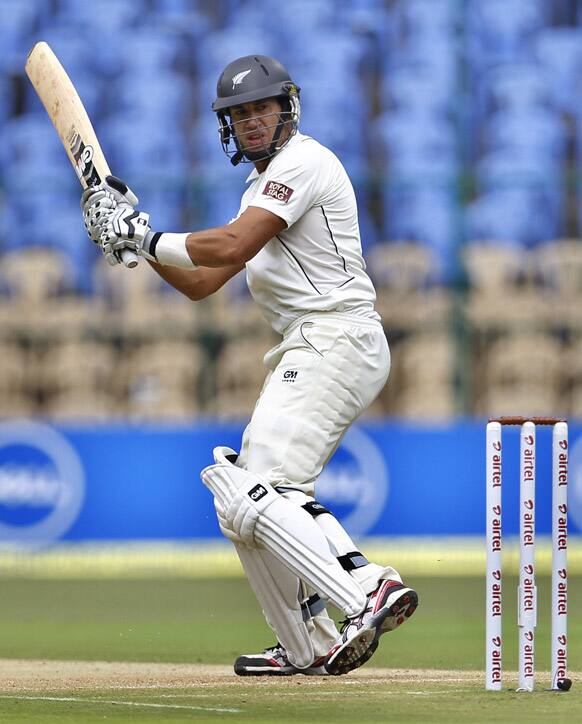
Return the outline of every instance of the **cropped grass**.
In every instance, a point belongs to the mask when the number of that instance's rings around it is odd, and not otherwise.
[[[514,693],[517,663],[516,578],[506,578],[504,593],[504,665],[508,672],[503,693],[484,692],[481,674],[484,662],[484,577],[413,577],[409,582],[419,591],[420,607],[408,624],[383,637],[380,648],[365,668],[383,669],[382,675],[359,680],[355,675],[327,679],[297,676],[287,680],[241,679],[233,675],[189,687],[127,688],[81,690],[38,691],[32,684],[25,690],[5,686],[0,694],[0,720],[4,722],[90,722],[97,721],[216,722],[357,722],[412,721],[437,722],[582,721],[581,681],[575,680],[571,693],[543,692],[549,684],[549,577],[538,580],[539,605],[536,654],[539,690],[531,695]],[[238,654],[260,650],[274,641],[246,582],[240,578],[186,580],[0,580],[0,658],[56,661],[165,662],[231,665]],[[582,671],[582,577],[570,578],[569,613],[569,670]]]

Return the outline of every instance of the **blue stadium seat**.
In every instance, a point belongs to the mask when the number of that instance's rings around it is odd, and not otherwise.
[[[431,115],[413,114],[406,110],[383,113],[374,123],[374,134],[380,140],[390,172],[449,176],[458,170],[458,144],[454,125],[444,117],[437,114]]]
[[[567,143],[566,124],[560,113],[542,107],[533,107],[528,109],[505,111],[501,110],[489,116],[483,128],[484,145],[488,151],[498,151],[504,153],[514,153],[528,155],[542,162],[547,159],[551,163],[562,162],[566,159]]]
[[[184,32],[198,34],[204,32],[206,33],[211,32],[211,21],[209,16],[204,13],[200,3],[193,3],[192,0],[152,0],[150,17],[157,21],[161,18],[166,22],[170,22],[180,26]]]
[[[200,163],[207,161],[212,165],[216,165],[225,169],[232,167],[224,153],[220,141],[218,123],[215,114],[210,111],[200,113],[187,137],[188,145],[191,150],[193,158]]]
[[[98,8],[91,3],[74,0],[60,0],[58,4],[58,21],[64,24],[73,24],[84,28],[95,27],[97,18],[100,37],[119,31],[126,33],[125,38],[132,37],[126,31],[135,28],[144,12],[145,4],[143,0],[99,0]]]
[[[380,234],[376,223],[369,211],[369,207],[366,205],[365,200],[358,198],[358,194],[356,194],[358,206],[358,222],[360,234],[360,238],[362,250],[365,256],[380,240]]]
[[[467,55],[469,63],[478,68],[482,68],[493,63],[527,59],[531,57],[533,39],[548,19],[550,4],[543,0],[478,0],[472,0],[468,6],[467,25],[468,51]]]
[[[498,108],[519,108],[546,105],[550,102],[551,98],[552,75],[536,63],[509,63],[496,66],[486,70],[480,77],[480,86],[481,108],[483,114]]]
[[[7,121],[14,112],[16,101],[16,92],[8,75],[5,75],[0,72],[0,97],[4,101],[0,103],[0,135],[2,128],[2,124]]]
[[[98,124],[100,119],[106,114],[107,105],[103,100],[111,95],[111,90],[106,81],[103,81],[100,77],[82,69],[78,68],[74,71],[74,85],[92,122]],[[28,83],[23,86],[24,94],[24,107],[29,113],[40,112],[41,106],[40,102],[32,84]],[[48,116],[46,120],[48,124]]]
[[[465,236],[467,240],[496,239],[505,242],[512,242],[519,246],[530,247],[562,235],[561,219],[543,194],[535,190],[520,188],[498,188],[482,194],[474,201],[468,204],[465,215]]]
[[[120,115],[126,113],[137,113],[143,115],[143,121],[155,125],[164,124],[167,129],[176,132],[180,126],[184,126],[191,117],[194,105],[196,88],[190,79],[178,73],[170,71],[145,73],[133,76],[129,73],[121,77],[110,88],[113,101],[111,110]],[[131,79],[131,93],[126,93],[129,84]]]
[[[38,22],[42,20],[46,21],[47,17],[50,13],[52,4],[51,0],[20,0],[17,2],[4,2],[0,3],[0,15],[1,31],[3,35],[10,36],[17,38],[28,36]]]
[[[268,0],[260,0],[265,16],[273,21],[271,27],[276,26],[280,23],[282,28],[287,30],[289,37],[292,33],[300,35],[304,31],[315,29],[326,29],[333,28],[337,19],[337,4],[335,0],[295,0],[291,3],[282,2],[278,3],[273,3]]]
[[[152,11],[157,12],[187,16],[192,12],[199,12],[202,4],[197,0],[151,0]]]
[[[258,32],[264,36],[268,36],[269,40],[280,46],[284,46],[285,42],[285,29],[284,24],[279,18],[277,12],[277,6],[267,8],[262,0],[256,0],[251,3],[240,4],[232,14],[226,14],[226,20],[225,27],[236,27],[242,36],[248,33],[254,35]],[[225,59],[225,63],[229,61]]]
[[[384,109],[393,106],[405,109],[411,112],[420,111],[431,112],[443,112],[453,108],[457,97],[456,90],[456,84],[452,78],[445,80],[435,72],[427,62],[420,65],[407,65],[393,69],[388,69],[381,80],[381,104]]]
[[[370,56],[368,42],[366,38],[339,30],[335,32],[323,31],[318,32],[307,28],[301,35],[287,39],[288,53],[292,60],[289,69],[303,88],[309,83],[316,85],[328,96],[340,99],[347,94],[356,99],[361,96],[364,103],[368,100],[364,95],[362,75],[370,70]],[[353,111],[358,111],[359,102],[353,102],[352,107]],[[318,73],[313,72],[314,67],[318,67]]]
[[[531,152],[525,153],[502,151],[496,151],[486,155],[477,163],[475,172],[479,194],[486,193],[490,195],[494,192],[506,193],[513,203],[515,199],[530,198],[538,199],[540,206],[536,211],[537,216],[545,212],[548,216],[547,224],[554,230],[564,213],[565,193],[563,167],[558,161],[549,159],[545,156],[534,156]],[[516,214],[522,208],[518,204]],[[540,231],[540,239],[546,236]],[[535,233],[531,232],[532,237],[537,238]]]
[[[415,34],[450,35],[459,23],[460,17],[458,3],[454,0],[399,0],[393,6],[391,19],[399,25],[400,32],[410,32]]]
[[[57,164],[64,168],[66,161],[62,146],[41,106],[38,113],[30,113],[14,118],[3,125],[1,131],[0,154],[0,167],[4,168],[5,173],[9,173],[17,163],[31,163],[31,169],[35,163],[40,168],[51,168]]]
[[[182,178],[168,177],[163,173],[152,179],[145,179],[140,188],[140,206],[149,213],[152,227],[157,230],[177,232],[190,230],[185,228],[183,210],[185,205],[186,191]]]
[[[184,37],[179,33],[168,28],[161,29],[157,26],[152,25],[148,22],[142,24],[127,37],[120,38],[124,52],[124,63],[125,71],[133,75],[160,75],[177,70],[185,63],[184,55],[190,52]],[[143,52],[146,47],[148,52]]]
[[[580,114],[581,110],[580,95],[582,88],[581,76],[582,72],[582,28],[546,28],[538,36],[536,43],[536,56],[542,66],[546,68],[551,79],[551,86],[553,101],[560,108],[575,114]]]
[[[320,107],[315,109],[308,105],[306,110],[302,117],[301,130],[307,135],[313,136],[317,140],[329,147],[338,154],[347,153],[351,154],[356,153],[364,157],[365,152],[366,138],[365,139],[366,130],[362,123],[358,123],[355,118],[346,117],[345,122],[339,123],[337,119],[338,108],[334,114],[332,107]]]
[[[100,65],[95,63],[91,45],[84,37],[72,31],[70,27],[58,25],[52,25],[43,32],[43,38],[52,48],[74,82],[78,74],[84,71],[89,71],[94,78],[98,78],[100,74]]]
[[[348,3],[340,3],[337,7],[339,26],[349,28],[352,32],[375,38],[381,48],[389,48],[390,26],[390,20],[388,11],[383,0],[352,0]]]
[[[456,250],[459,233],[458,224],[460,210],[453,190],[446,188],[441,189],[426,186],[405,190],[385,193],[385,199],[392,200],[384,203],[384,238],[403,239],[425,243],[433,252],[437,268],[437,276],[443,281],[451,279],[456,263]]]
[[[203,162],[194,169],[193,176],[200,185],[200,191],[196,193],[193,202],[199,205],[201,217],[201,227],[212,227],[226,224],[236,216],[238,212],[242,195],[245,189],[245,178],[252,170],[252,166],[248,164],[242,164],[234,169],[224,157],[218,162]]]
[[[260,28],[246,29],[243,35],[236,26],[227,26],[209,35],[198,44],[195,50],[198,71],[201,77],[214,77],[214,89],[212,95],[212,100],[214,98],[217,80],[224,67],[233,59],[254,53],[275,56],[281,55],[281,48],[273,37],[265,34]]]
[[[479,189],[492,190],[499,188],[512,188],[539,189],[561,196],[563,192],[562,168],[557,160],[548,159],[546,155],[536,156],[531,153],[502,150],[497,150],[484,155],[476,165],[475,173]]]
[[[69,256],[80,283],[85,274],[85,268],[89,252],[94,253],[87,238],[79,208],[80,188],[67,162],[48,166],[32,159],[13,163],[10,172],[10,183],[6,186],[5,207],[1,227],[3,247],[6,251],[31,246],[49,246],[64,250]],[[34,195],[23,193],[23,188],[34,189]]]
[[[335,116],[334,120],[337,124],[337,118],[341,118],[343,123],[355,123],[360,124],[369,122],[371,113],[370,108],[370,100],[366,95],[362,86],[355,78],[347,77],[341,80],[343,88],[342,93],[338,93],[337,89],[339,80],[333,76],[328,83],[321,78],[314,78],[312,72],[302,67],[298,67],[295,76],[301,80],[301,94],[303,110],[306,115],[318,115],[322,113],[330,114]],[[346,115],[346,98],[349,98],[350,113]]]
[[[188,158],[185,139],[176,132],[163,132],[168,129],[145,122],[139,114],[134,118],[129,114],[122,114],[108,119],[102,126],[103,147],[114,174],[124,177],[130,175],[138,178],[143,175],[159,173],[172,177],[180,177],[188,172]]]
[[[0,72],[21,72],[25,56],[36,40],[35,31],[40,24],[47,21],[51,10],[51,0],[20,0],[16,1],[4,0],[0,5],[0,44],[2,48],[0,55]]]
[[[582,117],[578,116],[576,119],[576,162],[578,167],[582,169]],[[578,185],[582,188],[582,185]]]

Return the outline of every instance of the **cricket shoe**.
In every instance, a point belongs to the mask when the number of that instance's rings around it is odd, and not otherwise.
[[[327,655],[324,666],[329,675],[342,675],[359,667],[367,661],[377,649],[380,636],[387,631],[392,631],[406,621],[416,610],[418,603],[417,592],[396,581],[385,579],[369,597],[366,607],[361,614],[343,621],[339,641]]]
[[[274,646],[266,649],[260,654],[241,655],[235,660],[234,667],[235,673],[240,676],[286,676],[300,674],[315,676],[323,676],[328,675],[323,665],[325,657],[321,657],[315,660],[310,667],[303,669],[298,668],[291,664],[283,647],[278,643]]]

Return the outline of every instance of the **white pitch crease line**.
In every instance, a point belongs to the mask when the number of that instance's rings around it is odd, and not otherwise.
[[[244,710],[233,708],[218,708],[188,705],[141,702],[121,701],[116,701],[97,699],[90,699],[74,697],[24,696],[20,695],[0,695],[0,699],[9,699],[31,701],[44,701],[65,702],[84,703],[141,707],[179,709],[194,710],[210,712],[229,713],[242,713]]]

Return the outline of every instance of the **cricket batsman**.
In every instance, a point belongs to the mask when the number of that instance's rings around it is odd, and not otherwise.
[[[212,108],[217,117],[220,142],[232,164],[247,163],[252,167],[236,218],[223,226],[187,233],[153,231],[148,214],[137,209],[138,198],[115,176],[83,193],[82,206],[86,229],[111,264],[118,264],[125,248],[145,258],[164,280],[194,301],[208,297],[244,268],[251,295],[282,340],[264,356],[267,377],[237,452],[225,447],[214,448],[214,463],[201,472],[202,482],[211,490],[221,531],[233,542],[247,577],[277,642],[261,653],[240,655],[233,666],[238,675],[344,674],[364,664],[377,649],[380,636],[404,623],[415,611],[419,599],[394,568],[368,561],[335,517],[315,497],[317,478],[351,424],[376,398],[388,378],[391,354],[375,305],[376,296],[362,256],[355,195],[347,173],[336,156],[316,140],[300,133],[300,90],[281,63],[263,55],[251,55],[232,61],[221,74]],[[326,610],[328,601],[346,615],[339,632]]]

